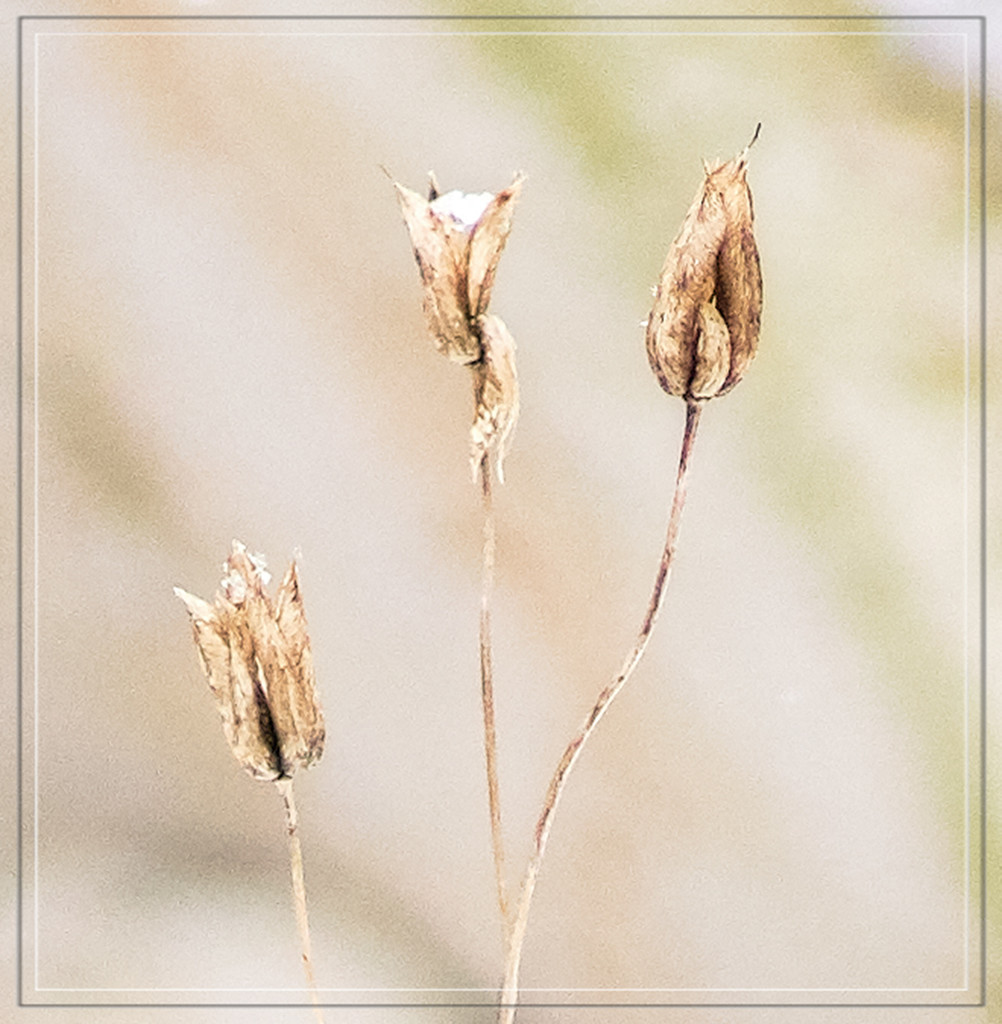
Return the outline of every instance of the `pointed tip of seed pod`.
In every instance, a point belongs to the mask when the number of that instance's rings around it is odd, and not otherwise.
[[[403,185],[399,181],[391,180],[409,230],[413,221],[420,216],[420,211],[424,210],[427,205],[424,197]]]
[[[184,603],[189,614],[194,618],[207,621],[212,617],[212,607],[202,599],[186,591],[180,587],[174,586],[173,593]]]
[[[756,126],[755,130],[750,140],[736,159],[735,163],[739,169],[743,169],[747,163],[750,149],[755,143],[759,137],[762,127],[762,122],[759,122]]]
[[[297,557],[294,556],[285,573],[280,585],[280,590],[292,592],[298,589],[299,583],[298,566]]]
[[[253,560],[245,544],[234,538],[231,542],[231,552],[223,566],[224,573],[229,572],[232,568],[232,564],[234,560],[239,561],[244,558]]]
[[[495,195],[495,203],[502,205],[512,202],[519,197],[522,187],[526,179],[526,175],[520,171],[514,171],[511,183],[507,186],[499,190]]]
[[[233,560],[245,560],[250,564],[252,572],[259,577],[265,585],[270,581],[271,575],[267,568],[267,562],[264,555],[250,551],[241,541],[234,539],[232,543],[232,553],[224,568],[224,572],[234,570]]]

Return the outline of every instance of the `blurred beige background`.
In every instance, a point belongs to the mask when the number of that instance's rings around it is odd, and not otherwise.
[[[631,643],[645,608],[663,536],[684,412],[648,371],[640,326],[666,250],[701,179],[701,159],[733,156],[763,122],[750,167],[766,295],[761,351],[742,385],[703,415],[676,569],[651,651],[587,750],[561,804],[533,910],[522,975],[526,1003],[834,1004],[787,1013],[809,1021],[972,1020],[971,1009],[858,1009],[838,1003],[971,1003],[980,988],[980,393],[978,37],[973,22],[477,22],[289,20],[25,22],[24,296],[23,989],[28,1003],[165,1003],[169,1009],[45,1008],[44,1020],[307,1020],[307,1011],[169,1005],[303,1002],[279,798],[240,771],[225,745],[173,584],[210,597],[232,537],[265,554],[277,575],[297,548],[328,730],[327,756],[297,783],[318,979],[331,1003],[491,1003],[501,964],[483,776],[476,650],[480,517],[466,462],[470,383],[424,336],[418,275],[386,170],[415,189],[433,169],[444,188],[500,189],[517,169],[528,175],[492,301],[517,341],[523,411],[498,497],[496,660],[502,791],[513,886],[520,873],[545,785],[562,748]],[[782,1011],[681,1005],[674,1009],[524,1008],[520,1020],[773,1021]],[[363,1021],[492,1020],[490,1009],[385,1007],[356,1012]],[[224,5],[188,3],[172,14],[232,13]],[[113,13],[81,3],[45,13]],[[447,13],[413,4],[401,14]]]

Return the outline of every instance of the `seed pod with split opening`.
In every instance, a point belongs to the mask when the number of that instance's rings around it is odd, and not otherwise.
[[[669,251],[655,293],[654,304],[647,322],[646,342],[649,362],[664,391],[697,402],[727,393],[742,377],[758,346],[762,302],[762,285],[759,257],[753,233],[752,197],[746,179],[748,151],[758,134],[758,128],[750,144],[734,161],[705,167],[705,178]]]
[[[517,174],[511,185],[497,193],[466,194],[456,191],[440,194],[433,177],[428,200],[399,184],[395,185],[424,286],[424,308],[429,330],[439,350],[455,362],[469,364],[481,359],[479,319],[487,311],[499,259],[510,231],[514,203],[521,188],[522,176]]]
[[[225,736],[238,762],[257,779],[272,780],[291,776],[299,767],[307,767],[319,760],[324,749],[325,727],[315,685],[313,665],[295,562],[290,565],[273,602],[264,588],[270,578],[260,557],[249,554],[243,545],[234,540],[220,589],[211,604],[179,588],[173,588],[188,610],[200,659],[222,720]]]

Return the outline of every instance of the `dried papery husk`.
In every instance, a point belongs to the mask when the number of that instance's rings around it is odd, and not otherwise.
[[[225,738],[238,762],[256,779],[273,780],[290,776],[299,768],[315,763],[322,756],[325,736],[323,717],[317,695],[310,646],[294,562],[290,567],[279,589],[274,607],[264,588],[263,562],[250,556],[243,545],[234,542],[221,589],[211,604],[177,587],[175,591],[188,608],[199,656],[222,721]]]
[[[299,767],[308,767],[322,756],[325,734],[324,723],[317,696],[308,634],[299,591],[297,570],[294,562],[289,568],[279,589],[274,608],[257,576],[244,604],[253,637],[256,662],[265,684],[268,704],[279,745],[283,774],[290,775]]]
[[[703,181],[670,248],[655,293],[653,306],[647,322],[646,344],[650,364],[664,391],[693,402],[723,395],[740,380],[756,351],[760,329],[762,286],[759,257],[753,231],[752,198],[746,179],[748,147],[735,160],[706,167]]]
[[[497,266],[511,230],[515,202],[519,196],[524,177],[517,174],[511,185],[497,193],[488,205],[474,229],[470,239],[468,271],[469,307],[471,320],[487,312],[494,285]]]
[[[474,478],[485,459],[494,467],[500,482],[504,480],[503,463],[518,416],[519,398],[514,341],[506,326],[498,316],[492,314],[479,317],[479,328],[482,341],[482,359],[472,366],[474,377],[475,418],[470,432],[471,462]]]
[[[492,196],[475,221],[470,222],[450,213],[448,201],[452,195],[468,198],[458,193],[442,194],[433,176],[428,200],[396,182],[396,190],[424,286],[423,305],[429,331],[439,351],[456,363],[472,364],[481,358],[481,345],[477,323],[479,318],[488,308],[499,260],[510,231],[514,203],[521,189],[522,176],[517,174],[511,185]]]
[[[466,268],[468,260],[469,239],[464,234],[448,228],[424,198],[399,184],[395,184],[423,284],[423,306],[429,331],[435,342],[437,349],[453,361],[464,364],[478,360],[480,353],[479,340],[470,328]]]
[[[270,706],[281,748],[283,765],[288,773],[290,767],[308,767],[319,760],[323,752],[325,740],[325,724],[317,695],[312,655],[300,590],[297,565],[294,561],[289,567],[277,593],[273,619],[264,619],[269,635],[274,629],[274,642],[271,647],[274,656],[273,669],[265,665]]]
[[[762,302],[762,280],[759,254],[753,231],[754,212],[751,193],[746,181],[747,167],[747,148],[730,173],[720,174],[722,195],[727,226],[718,257],[716,297],[716,305],[727,326],[730,336],[730,365],[726,379],[717,394],[725,394],[741,379],[757,350],[760,333]]]
[[[235,607],[219,596],[212,605],[178,587],[174,591],[184,602],[191,618],[196,647],[222,723],[225,738],[235,758],[253,777],[264,780],[274,780],[282,775],[281,757],[268,703],[254,661],[254,648],[246,623]]]
[[[698,400],[713,397],[720,394],[730,368],[731,344],[730,334],[724,318],[712,302],[705,302],[698,307],[696,321],[696,349],[688,391],[688,396]]]

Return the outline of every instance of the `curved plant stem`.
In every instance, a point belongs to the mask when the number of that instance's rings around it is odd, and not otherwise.
[[[493,852],[498,904],[506,949],[508,944],[510,923],[506,881],[497,761],[497,746],[493,689],[493,670],[491,624],[491,603],[494,585],[496,537],[492,495],[490,463],[486,453],[478,465],[483,508],[482,578],[479,635],[479,648],[485,755]]]
[[[499,1023],[508,1024],[514,1022],[517,1007],[519,967],[532,898],[552,824],[554,812],[570,773],[586,742],[607,709],[634,671],[646,648],[662,603],[677,542],[681,516],[685,501],[687,472],[701,409],[698,402],[688,402],[685,427],[665,544],[647,611],[634,645],[613,681],[601,691],[591,711],[565,750],[550,781],[535,829],[533,851],[524,876],[517,909],[509,934],[504,981],[500,1001]]]
[[[293,781],[291,777],[281,777],[275,784],[283,800],[290,855],[290,862],[295,909],[301,945],[301,955],[305,973],[316,1017],[319,1024],[325,1024],[313,971],[301,847],[298,835],[298,816],[293,794]]]

